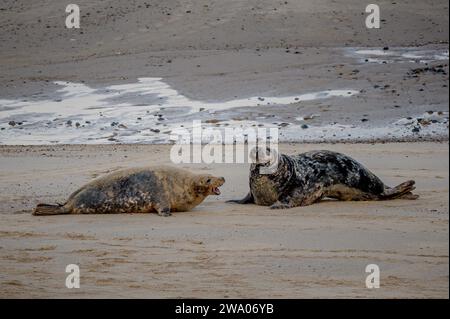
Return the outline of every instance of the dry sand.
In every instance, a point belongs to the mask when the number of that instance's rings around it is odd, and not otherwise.
[[[164,218],[155,214],[109,215],[31,216],[30,212],[35,203],[62,201],[79,186],[96,176],[119,168],[161,163],[167,163],[169,146],[141,145],[0,147],[0,297],[78,298],[167,297],[234,297],[277,298],[338,297],[449,298],[449,202],[448,143],[401,143],[397,144],[346,144],[324,145],[285,144],[280,147],[283,152],[290,153],[320,148],[335,150],[347,153],[363,163],[391,186],[408,179],[417,180],[417,192],[421,197],[417,201],[399,200],[380,202],[346,202],[326,201],[312,206],[274,212],[266,207],[225,204],[225,200],[242,197],[248,189],[248,164],[183,165],[188,168],[224,176],[227,181],[219,197],[212,197],[194,210]],[[79,264],[81,273],[81,289],[65,289],[65,266],[72,263]],[[381,288],[369,290],[365,286],[365,266],[372,263],[379,265],[381,272]]]

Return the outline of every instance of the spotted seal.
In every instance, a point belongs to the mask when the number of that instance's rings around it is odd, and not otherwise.
[[[37,215],[78,214],[104,213],[134,213],[155,211],[162,216],[168,216],[175,211],[187,211],[198,205],[209,195],[220,195],[219,187],[223,185],[225,181],[223,177],[217,177],[207,174],[194,174],[186,170],[167,166],[158,167],[136,168],[117,171],[95,180],[80,188],[71,195],[65,204],[50,205],[46,204],[38,204],[32,214]]]
[[[291,156],[276,153],[270,150],[263,151],[257,147],[252,152],[253,162],[250,168],[250,191],[246,197],[240,200],[234,200],[228,201],[243,204],[254,203],[258,205],[268,206],[272,209],[282,209],[310,205],[319,201],[325,197],[348,201],[385,200],[398,198],[415,199],[419,196],[411,193],[415,188],[413,179],[392,188],[387,186],[376,176],[361,164],[350,157],[340,153],[324,150],[312,151]],[[277,168],[272,174],[260,174],[260,168],[265,167],[274,162],[277,158],[278,162]]]

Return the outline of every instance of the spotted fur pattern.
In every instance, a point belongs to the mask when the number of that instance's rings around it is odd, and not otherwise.
[[[250,170],[250,192],[244,199],[231,201],[243,204],[252,203],[259,205],[269,206],[273,209],[279,209],[310,205],[326,197],[334,198],[340,200],[378,200],[398,198],[416,199],[417,195],[412,194],[414,181],[408,181],[393,188],[388,187],[376,176],[361,164],[348,156],[335,152],[322,150],[318,151],[312,151],[292,156],[281,154],[279,158],[278,170],[272,174],[260,174],[260,167],[269,164],[252,164]]]

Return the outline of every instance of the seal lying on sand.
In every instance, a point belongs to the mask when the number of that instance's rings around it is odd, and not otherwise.
[[[35,215],[80,214],[103,213],[143,213],[155,211],[162,216],[169,216],[171,211],[187,211],[198,205],[209,195],[220,195],[219,187],[223,185],[225,181],[223,177],[214,177],[208,174],[193,174],[188,171],[171,167],[160,166],[147,168],[127,169],[118,171],[95,180],[87,184],[72,194],[64,205],[58,205],[38,204],[33,213]]]
[[[392,188],[385,185],[381,180],[362,165],[348,156],[338,153],[324,150],[320,151],[312,151],[292,156],[277,153],[269,150],[265,151],[256,148],[252,150],[253,163],[250,169],[250,191],[244,199],[228,201],[243,204],[254,203],[258,205],[270,206],[271,209],[280,209],[311,205],[325,197],[348,201],[385,200],[399,198],[416,199],[419,197],[410,192],[415,189],[412,179]],[[278,167],[272,174],[260,174],[260,168],[275,162],[278,158]]]

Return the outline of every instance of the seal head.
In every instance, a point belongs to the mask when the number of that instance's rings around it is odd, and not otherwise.
[[[221,193],[219,187],[220,187],[225,183],[225,179],[222,177],[215,177],[211,175],[207,174],[208,175],[201,175],[197,176],[194,180],[195,187],[195,191],[199,194],[201,194],[205,196],[214,195],[220,195]]]

